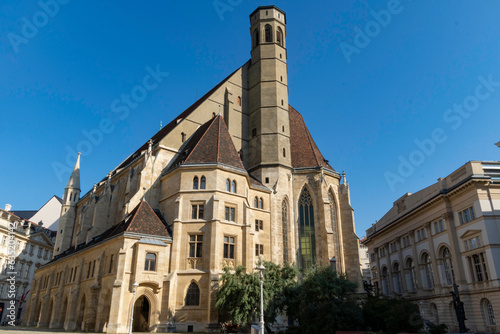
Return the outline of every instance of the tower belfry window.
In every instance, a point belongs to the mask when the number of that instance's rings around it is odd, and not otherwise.
[[[272,29],[271,25],[267,24],[265,27],[265,42],[272,42]]]
[[[257,47],[260,43],[259,38],[259,29],[255,29],[253,33],[253,37],[252,41],[253,43],[253,47]]]
[[[278,45],[283,46],[283,33],[280,27],[279,26],[276,33],[277,39],[277,44],[280,44]]]

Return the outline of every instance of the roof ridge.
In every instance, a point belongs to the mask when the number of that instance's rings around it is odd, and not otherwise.
[[[221,128],[221,120],[219,119],[218,125],[217,142],[217,154],[216,161],[219,162],[220,152],[220,146]],[[217,117],[221,117],[219,113],[219,116],[215,116]]]
[[[237,154],[238,158],[240,158],[240,162],[243,167],[244,170],[246,170],[242,162],[241,163],[241,159],[240,155],[236,149],[236,147],[232,138],[232,135],[230,133],[224,120],[222,119],[224,122],[224,124],[226,128],[227,132],[229,136],[229,138],[234,150]],[[220,131],[219,134],[220,136]]]
[[[191,155],[196,149],[205,136],[208,132],[212,126],[214,122],[214,121],[217,116],[214,118],[212,118],[211,123],[205,130],[203,133],[203,134],[199,139],[195,145],[192,149],[191,152],[189,152],[188,156],[183,160],[186,161],[187,161]]]

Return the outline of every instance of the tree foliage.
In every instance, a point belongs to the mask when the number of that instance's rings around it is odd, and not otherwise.
[[[381,331],[389,334],[403,332],[417,333],[423,327],[423,322],[420,315],[418,306],[403,298],[390,298],[382,296],[367,295],[363,303],[363,315],[365,328],[377,332]]]
[[[356,330],[361,328],[362,322],[362,313],[358,302],[357,289],[357,284],[348,280],[346,276],[341,274],[337,274],[330,266],[311,268],[305,275],[302,282],[287,291],[287,313],[299,322],[301,333],[333,333],[339,330]]]
[[[246,273],[246,268],[242,266],[238,266],[235,270],[231,268],[226,267],[220,281],[220,285],[216,300],[216,306],[221,313],[226,315],[235,323],[244,326],[251,321],[258,312],[260,308],[260,288],[259,273],[255,272]],[[266,269],[264,276],[264,312],[267,323],[274,323],[278,314],[285,306],[282,296],[284,295],[284,290],[295,284],[297,273],[297,269],[293,266],[286,264],[283,266],[277,265],[271,262],[262,262]]]

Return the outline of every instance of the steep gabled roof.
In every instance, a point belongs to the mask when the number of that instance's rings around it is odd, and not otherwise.
[[[95,237],[87,243],[78,244],[76,248],[71,248],[56,256],[49,263],[74,253],[83,249],[89,248],[105,240],[107,240],[117,236],[125,232],[171,238],[172,234],[170,229],[163,218],[160,211],[154,211],[146,201],[141,201],[127,216],[123,221],[118,224],[113,226],[99,235]]]
[[[290,134],[291,156],[292,167],[295,168],[318,167],[324,167],[335,171],[329,164],[328,161],[322,155],[315,143],[305,123],[301,114],[291,106],[289,106]]]
[[[169,123],[160,130],[154,135],[151,138],[153,145],[157,144],[159,142],[177,126],[179,119],[183,119],[187,117],[206,100],[234,75],[240,68],[239,68],[232,73],[219,83],[193,104],[176,117]],[[123,161],[119,166],[114,169],[117,170],[128,165],[130,163],[141,154],[141,152],[147,149],[148,145],[148,140],[138,149],[132,154]]]
[[[180,164],[186,165],[193,164],[218,163],[244,170],[245,169],[237,152],[234,144],[222,116],[218,115],[213,118],[201,126],[191,137],[177,157],[171,167],[174,168]]]
[[[125,222],[126,226],[125,231],[130,232],[143,234],[147,234],[166,237],[170,237],[170,235],[167,228],[154,211],[146,201],[141,201],[131,214],[129,219]]]

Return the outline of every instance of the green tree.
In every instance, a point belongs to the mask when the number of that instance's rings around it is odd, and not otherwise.
[[[363,316],[365,329],[371,330],[375,332],[382,331],[390,334],[394,333],[403,332],[417,333],[422,327],[423,323],[420,315],[418,306],[403,298],[391,298],[380,296],[367,295],[363,303]]]
[[[235,269],[226,267],[220,281],[220,285],[216,300],[216,306],[219,312],[226,315],[235,323],[244,326],[252,320],[260,308],[260,288],[259,273],[255,272],[247,273],[244,266],[239,266]],[[283,299],[284,291],[294,285],[296,281],[297,271],[295,266],[288,264],[282,266],[266,261],[262,263],[266,269],[264,276],[264,310],[266,324],[271,324],[275,322],[277,316],[286,306]]]
[[[302,283],[286,290],[286,297],[287,313],[300,323],[300,333],[334,333],[340,330],[360,330],[363,320],[357,292],[357,284],[348,280],[346,275],[338,274],[329,266],[313,268],[307,272],[303,278]]]

